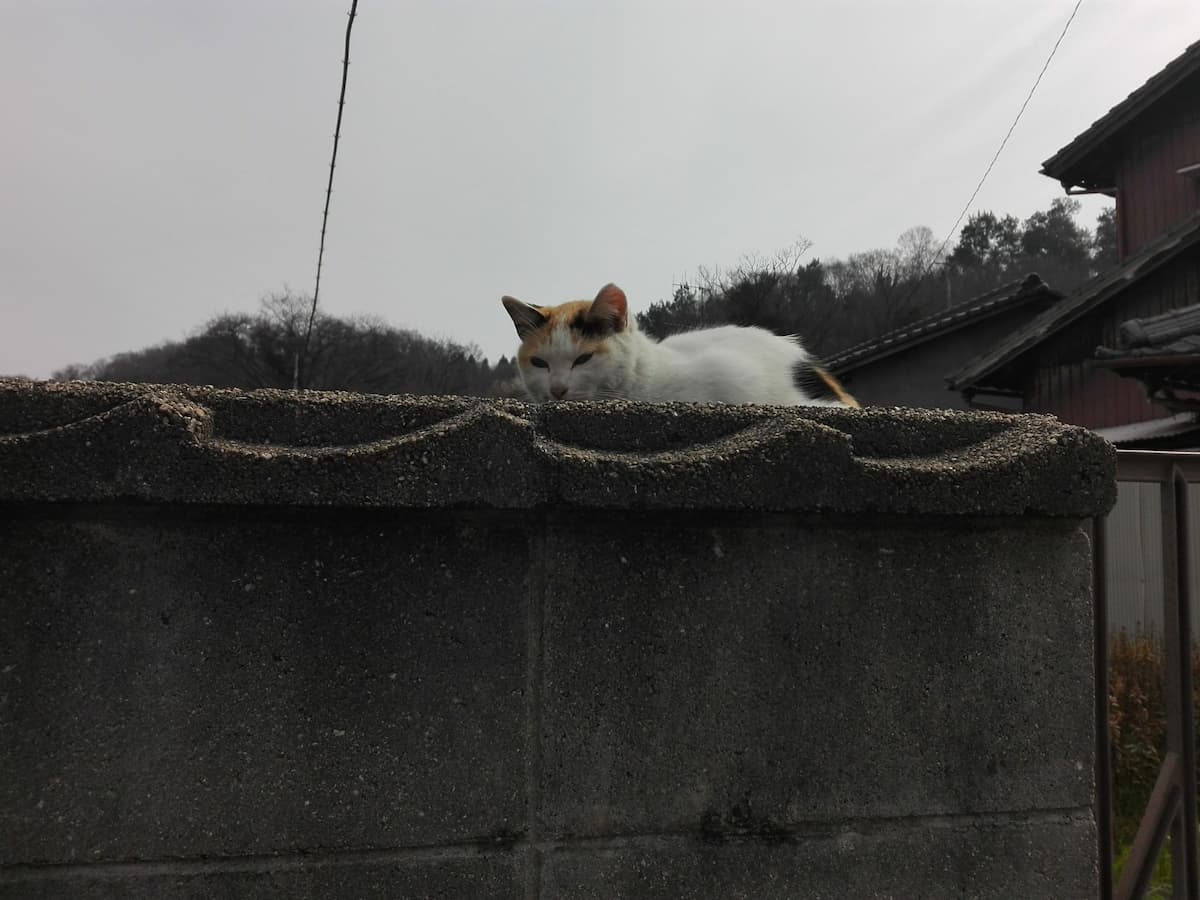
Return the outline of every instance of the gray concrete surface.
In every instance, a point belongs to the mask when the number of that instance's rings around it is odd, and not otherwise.
[[[547,834],[579,836],[729,828],[771,834],[813,821],[1086,807],[1092,797],[1091,679],[1067,675],[1091,670],[1088,542],[1070,526],[999,529],[759,526],[661,529],[651,520],[610,530],[599,524],[548,536],[543,636],[542,819]]]
[[[459,398],[413,399],[129,386],[0,384],[0,898],[365,897],[1089,897],[1094,883],[1090,553],[1080,518],[1106,510],[1113,496],[1112,450],[1086,432],[1044,418],[909,412],[570,404],[544,408]]]
[[[858,830],[853,826],[773,842],[734,839],[715,843],[683,838],[629,841],[614,846],[582,850],[569,847],[548,852],[543,868],[544,895],[575,900],[680,900],[684,898],[719,898],[723,900],[887,898],[917,900],[1048,898],[1094,898],[1096,881],[1093,866],[1095,834],[1091,821],[1053,815],[1033,819],[1002,821],[931,821],[915,827]]]
[[[534,407],[512,401],[260,391],[251,393],[171,386],[0,381],[0,501],[134,499],[158,502],[519,509],[546,505],[591,508],[703,509],[944,514],[1086,516],[1115,503],[1113,449],[1083,429],[1065,426],[1048,417],[918,410],[790,408],[677,404],[571,403]]]

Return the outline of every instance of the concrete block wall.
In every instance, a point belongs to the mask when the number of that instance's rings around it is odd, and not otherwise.
[[[221,391],[178,386],[0,383],[0,898],[384,897],[599,898],[1092,897],[1095,885],[1090,550],[1082,522],[1113,503],[1112,451],[1090,434],[1046,418],[906,411],[568,404],[539,408],[503,401]]]

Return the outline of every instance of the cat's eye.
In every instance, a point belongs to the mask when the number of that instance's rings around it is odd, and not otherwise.
[[[576,358],[572,366],[577,366],[582,365],[586,363],[592,358],[593,354],[591,353],[585,353]]]
[[[529,360],[533,366],[540,368],[549,368],[548,363],[543,359],[537,357],[533,357]]]

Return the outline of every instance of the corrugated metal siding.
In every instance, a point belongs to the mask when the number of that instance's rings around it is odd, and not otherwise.
[[[1160,484],[1120,482],[1118,486],[1118,501],[1108,518],[1105,570],[1108,598],[1109,629],[1114,633],[1123,629],[1132,633],[1142,631],[1161,633],[1163,592],[1162,553],[1161,488]],[[1191,586],[1190,608],[1193,622],[1200,622],[1200,484],[1189,484],[1189,521],[1194,524],[1190,534]]]
[[[1192,97],[1181,96],[1179,100],[1159,110],[1152,116],[1138,122],[1138,132],[1126,140],[1116,171],[1118,194],[1118,226],[1121,232],[1121,249],[1124,256],[1131,254],[1200,207],[1200,181],[1177,174],[1180,168],[1200,162],[1200,104]]]

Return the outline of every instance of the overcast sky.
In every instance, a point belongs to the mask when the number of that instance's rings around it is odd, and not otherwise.
[[[539,304],[589,297],[607,280],[623,285],[637,310],[668,295],[684,275],[810,239],[810,255],[828,258],[893,244],[907,227],[928,224],[941,238],[949,230],[1018,110],[1074,6],[1073,0],[808,0],[627,0],[512,0],[361,0],[353,34],[350,77],[322,280],[322,307],[333,314],[376,314],[396,325],[480,346],[491,359],[512,352],[515,336],[498,300],[505,292]],[[262,295],[285,288],[311,294],[349,0],[72,0],[20,3],[0,2],[0,210],[0,372],[45,377],[55,368],[183,337],[218,312],[255,310]],[[1061,194],[1058,184],[1037,173],[1042,162],[1200,36],[1200,4],[1193,0],[1086,0],[974,208],[1027,216]],[[1088,226],[1107,200],[1091,199],[1082,216]]]

